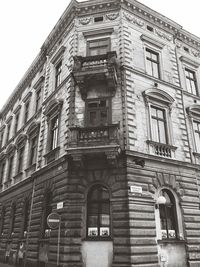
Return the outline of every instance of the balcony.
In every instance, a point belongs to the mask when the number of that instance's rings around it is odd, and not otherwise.
[[[67,150],[69,155],[71,155],[74,161],[81,161],[83,157],[88,156],[102,155],[102,154],[106,156],[107,160],[111,161],[115,161],[117,157],[121,150],[119,142],[119,124],[111,124],[111,125],[92,127],[70,127],[70,140],[69,145]]]
[[[117,80],[117,62],[116,64],[117,55],[115,51],[112,51],[102,55],[90,56],[85,57],[79,56],[75,56],[74,59],[74,63],[73,72],[72,72],[75,82],[78,86],[80,90],[82,98],[86,99],[87,95],[87,91],[89,87],[90,84],[99,82],[103,81],[104,82],[106,81],[108,89],[111,93],[113,96],[116,90]]]

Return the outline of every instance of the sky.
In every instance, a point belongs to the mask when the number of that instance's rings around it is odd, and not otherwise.
[[[5,0],[7,1],[0,0],[0,31],[1,35],[0,50],[0,110],[12,92],[32,62],[39,52],[42,45],[48,35],[55,25],[69,3],[69,0]],[[190,0],[190,2],[181,0],[169,0],[165,1],[161,0],[140,0],[140,2],[160,13],[180,24],[186,30],[200,37],[200,19],[199,15],[200,1],[196,0]]]

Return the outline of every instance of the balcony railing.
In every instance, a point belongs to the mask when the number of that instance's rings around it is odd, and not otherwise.
[[[155,155],[167,158],[173,158],[175,157],[175,153],[176,147],[168,144],[159,143],[154,141],[148,140],[147,143],[148,143],[150,148],[150,152],[151,154],[155,154]]]
[[[70,128],[71,134],[71,138],[69,146],[72,147],[86,147],[102,145],[115,145],[119,143],[119,124],[114,124],[105,126],[89,127],[72,127]]]
[[[81,94],[83,99],[85,99],[87,95],[88,85],[88,84],[99,81],[106,81],[107,83],[108,88],[112,93],[116,91],[117,79],[117,60],[116,62],[117,55],[115,51],[112,51],[105,54],[100,55],[83,57],[81,56],[75,56],[74,59],[73,76],[76,83],[79,86]]]

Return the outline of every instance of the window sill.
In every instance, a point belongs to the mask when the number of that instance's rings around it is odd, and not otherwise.
[[[185,243],[186,242],[183,238],[182,240],[178,239],[163,239],[161,240],[157,240],[158,245],[159,244],[172,243]]]
[[[46,160],[46,162],[47,164],[53,161],[58,158],[58,154],[59,154],[60,147],[59,146],[54,149],[45,154],[44,156]]]
[[[31,165],[25,169],[25,171],[28,177],[30,175],[35,171],[36,167],[36,163],[35,163]]]
[[[95,241],[101,241],[99,242],[104,241],[112,241],[114,240],[110,237],[87,237],[82,240],[84,241],[90,241],[88,242],[92,241],[90,242]]]
[[[16,175],[13,177],[14,181],[14,183],[16,183],[20,181],[21,181],[23,173],[22,171],[20,172]]]

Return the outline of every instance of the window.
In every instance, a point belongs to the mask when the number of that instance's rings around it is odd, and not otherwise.
[[[90,238],[94,237],[99,237],[103,238],[108,237],[111,235],[110,230],[110,202],[109,193],[108,189],[104,186],[100,185],[94,185],[90,190],[88,194],[87,201],[87,236]]]
[[[195,72],[187,68],[185,68],[186,85],[186,88],[188,92],[193,94],[196,95],[197,95],[197,84]]]
[[[150,48],[146,48],[146,66],[147,74],[148,74],[156,78],[160,78],[159,59],[159,55],[158,53],[154,51],[149,49]]]
[[[161,191],[161,195],[166,199],[166,203],[164,204],[159,205],[160,219],[160,223],[161,229],[162,239],[177,239],[178,235],[177,215],[176,208],[176,204],[175,199],[173,195],[170,190],[164,189]]]
[[[5,129],[3,129],[0,134],[0,148],[4,147],[3,146],[4,130]]]
[[[57,88],[61,83],[61,79],[62,65],[62,61],[61,61],[56,65],[55,70],[55,88]]]
[[[63,101],[62,100],[54,99],[53,100],[49,102],[44,113],[47,117],[48,130],[47,143],[47,151],[46,155],[44,155],[46,159],[47,164],[48,163],[54,160],[59,157],[59,125],[62,105]]]
[[[166,118],[165,111],[164,109],[156,108],[158,107],[151,106],[151,112],[152,134],[152,140],[156,142],[163,143],[168,143],[167,140],[166,122]]]
[[[193,121],[194,133],[194,135],[196,146],[197,151],[200,151],[200,122],[196,121]]]
[[[13,175],[13,166],[14,158],[14,154],[13,154],[9,157],[8,170],[7,181],[11,180]]]
[[[109,115],[110,109],[110,99],[97,99],[93,100],[88,100],[86,103],[86,122],[87,126],[93,126],[106,125],[110,123],[110,113]]]
[[[4,180],[5,170],[6,162],[4,159],[1,164],[0,175],[0,187],[1,187]]]
[[[178,147],[173,146],[172,142],[173,138],[173,134],[172,123],[171,119],[172,107],[174,100],[169,94],[161,90],[157,86],[155,88],[148,89],[142,93],[145,99],[146,109],[148,119],[147,130],[147,142],[149,149],[150,154],[152,154],[168,158],[175,158],[175,151]]]
[[[35,163],[36,163],[37,147],[38,136],[33,136],[30,141],[30,157],[29,164],[30,166],[34,164]]]
[[[52,195],[51,191],[47,190],[47,192],[45,192],[44,197],[43,207],[42,222],[42,238],[48,237],[49,236],[48,234],[50,230],[50,229],[47,223],[47,219],[48,215],[52,212]]]
[[[5,215],[6,211],[5,207],[2,207],[0,221],[0,238],[3,234],[4,229]]]
[[[27,198],[24,203],[23,212],[23,217],[22,232],[22,237],[25,238],[27,237],[28,227],[29,222],[30,206],[30,202]]]
[[[29,109],[30,103],[28,100],[25,104],[24,117],[24,122],[25,124],[28,120],[29,116]]]
[[[24,152],[25,147],[24,146],[20,146],[20,148],[18,150],[18,158],[17,169],[17,173],[19,173],[23,171],[23,166]]]
[[[6,144],[9,140],[10,136],[11,122],[7,125],[7,129],[6,140]]]
[[[41,105],[41,89],[39,89],[36,93],[36,110],[35,108],[36,112],[40,109]]]
[[[15,116],[15,121],[14,130],[14,134],[16,134],[18,129],[19,118],[19,114],[18,112]]]
[[[51,119],[50,126],[50,150],[52,150],[56,148],[58,144],[58,116],[55,116],[55,117]]]
[[[93,56],[105,54],[110,51],[110,39],[108,38],[103,38],[105,39],[101,39],[95,40],[87,41],[87,55],[89,56]]]
[[[10,222],[10,236],[12,236],[14,232],[15,223],[15,219],[16,215],[15,217],[16,213],[15,215],[16,211],[16,205],[14,202],[11,207],[11,211]]]

